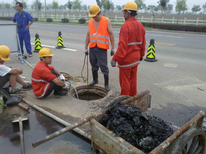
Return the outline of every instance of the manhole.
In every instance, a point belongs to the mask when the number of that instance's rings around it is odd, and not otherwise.
[[[107,90],[106,92],[105,88],[98,86],[86,86],[88,85],[84,86],[74,87],[76,88],[76,92],[73,88],[71,91],[71,95],[72,93],[73,97],[78,98],[81,100],[88,100],[86,101],[92,100],[96,100],[104,98],[107,94]],[[78,93],[78,97],[77,95]]]

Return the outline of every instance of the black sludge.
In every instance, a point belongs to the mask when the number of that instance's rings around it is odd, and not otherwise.
[[[141,109],[137,107],[133,107],[120,102],[119,102],[114,105],[115,106],[110,107],[107,113],[103,115],[102,120],[101,118],[100,123],[110,130],[112,131],[118,136],[124,139],[131,144],[141,150],[145,152],[149,152],[151,151],[166,139],[173,134],[173,130],[162,120],[152,116],[146,115],[142,112],[141,113]]]

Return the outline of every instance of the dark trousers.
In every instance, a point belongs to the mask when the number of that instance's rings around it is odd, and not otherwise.
[[[0,88],[3,88],[6,83],[9,82],[10,74],[6,74],[5,76],[0,76]]]
[[[43,98],[47,97],[48,96],[52,93],[53,89],[55,91],[60,91],[64,89],[62,87],[57,85],[52,81],[48,82],[50,83],[50,86],[47,92],[44,96]],[[51,70],[52,74],[55,74],[53,75],[57,76],[56,72],[53,71],[55,70]]]
[[[97,46],[93,48],[91,48],[89,49],[89,53],[90,63],[92,67],[92,71],[97,71],[99,70],[99,66],[101,70],[104,75],[108,75],[109,71],[107,63],[107,49],[102,49],[97,47]]]

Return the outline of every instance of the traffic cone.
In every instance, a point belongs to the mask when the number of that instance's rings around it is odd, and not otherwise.
[[[147,53],[146,58],[146,59],[143,60],[150,62],[154,62],[158,60],[155,58],[155,46],[154,39],[151,39],[150,42]]]
[[[61,32],[59,30],[58,34],[58,38],[57,47],[56,48],[58,49],[65,48],[63,42],[63,40]]]
[[[33,52],[34,52],[38,53],[41,48],[42,48],[40,39],[38,33],[36,33],[35,38],[35,48]]]

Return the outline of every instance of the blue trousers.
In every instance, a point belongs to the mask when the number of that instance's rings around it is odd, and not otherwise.
[[[18,32],[20,45],[22,53],[23,54],[24,54],[23,45],[23,40],[25,42],[25,46],[28,54],[32,54],[31,49],[30,34],[28,30],[26,31],[22,31]]]
[[[89,49],[89,53],[90,63],[92,67],[92,71],[97,71],[99,70],[99,66],[101,70],[104,75],[108,75],[109,73],[109,71],[107,63],[107,49],[103,49],[99,48],[97,46],[93,48],[91,48]]]

